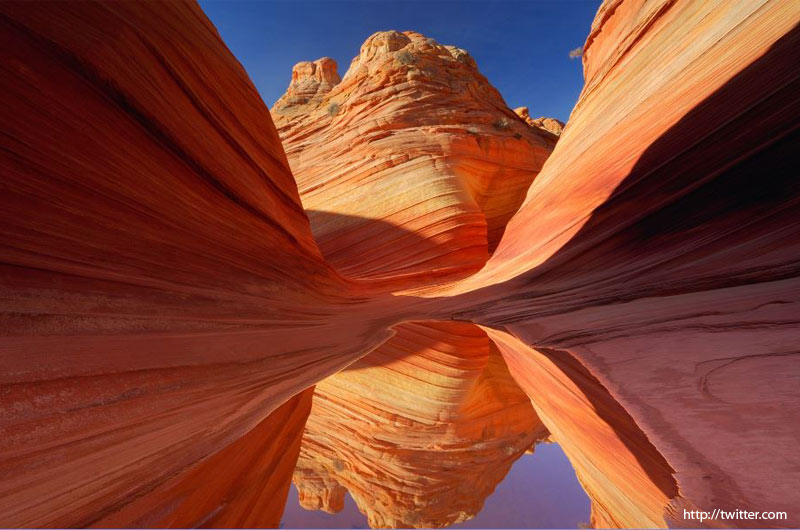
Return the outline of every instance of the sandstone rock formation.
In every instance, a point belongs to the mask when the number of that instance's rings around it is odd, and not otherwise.
[[[585,86],[567,127],[487,266],[454,290],[436,293],[452,309],[454,292],[466,292],[456,316],[513,334],[525,345],[562,351],[578,360],[621,403],[674,470],[680,493],[665,511],[666,520],[679,526],[699,524],[683,520],[683,507],[788,511],[800,503],[796,485],[799,460],[791,449],[800,437],[795,418],[800,410],[800,371],[796,345],[800,339],[800,226],[798,222],[797,143],[799,68],[790,50],[797,47],[800,6],[790,2],[643,2],[605,1],[584,47]],[[793,524],[766,520],[715,522],[710,524],[756,525]],[[527,374],[511,370],[518,380]]]
[[[325,264],[314,241],[269,113],[243,70],[195,3],[37,4],[4,2],[0,7],[0,98],[0,202],[0,522],[1,526],[86,526],[97,522],[255,430],[287,399],[355,359],[389,336],[384,310],[374,307],[352,321],[340,319],[343,304],[358,313],[360,295]],[[144,512],[127,521],[185,522],[196,516],[193,496],[171,504],[172,519],[148,519]],[[270,462],[289,479],[294,462],[288,455]],[[213,520],[231,520],[221,505],[208,508]],[[247,522],[258,526],[280,518],[277,512]],[[243,485],[232,481],[228,497]],[[244,442],[268,445],[269,439]]]
[[[340,86],[332,59],[300,63],[294,67],[291,84],[273,110],[318,241],[326,257],[346,275],[377,280],[394,288],[414,288],[427,282],[454,278],[479,269],[553,143],[551,134],[521,128],[465,51],[439,45],[417,33],[380,32],[367,39]],[[452,372],[452,363],[486,363],[490,343],[482,330],[469,324],[403,324],[396,327],[397,335],[350,369],[334,376],[319,385],[295,478],[303,507],[338,512],[348,489],[373,526],[442,527],[473,516],[513,462],[542,431],[524,394],[506,377],[513,399],[502,400],[495,383],[477,382],[474,366],[467,373],[449,374],[451,386],[475,385],[468,393],[443,395],[437,371]],[[482,406],[493,412],[459,411],[469,400],[496,399]],[[375,360],[389,356],[410,375],[401,377]],[[442,366],[435,347],[452,351]],[[499,415],[495,409],[510,406],[511,416]],[[496,351],[491,370],[500,370]],[[480,227],[476,254],[475,225]],[[496,429],[499,417],[509,424]],[[515,407],[525,412],[515,419]],[[487,239],[487,222],[493,231]]]
[[[308,61],[299,63],[294,66],[290,85],[282,99],[282,104],[286,106],[296,106],[305,105],[312,101],[318,103],[341,79],[338,73],[336,62],[330,58],[326,57],[312,62]]]
[[[290,92],[274,109],[289,159],[264,105],[242,69],[195,3],[0,4],[0,224],[0,524],[4,526],[270,526],[277,522],[299,451],[304,504],[335,510],[345,487],[373,503],[374,521],[411,523],[398,508],[422,505],[399,490],[452,492],[443,472],[427,485],[404,480],[421,461],[436,464],[424,439],[466,440],[464,460],[505,466],[491,440],[524,432],[521,395],[510,381],[497,387],[491,378],[514,379],[570,459],[593,502],[593,522],[600,526],[695,526],[683,518],[683,508],[787,511],[788,520],[706,521],[705,525],[798,525],[800,383],[800,241],[798,163],[800,5],[779,0],[745,2],[606,0],[583,47],[585,89],[551,155],[554,137],[516,118],[462,50],[436,44],[415,33],[380,32],[369,39],[340,83],[327,60],[297,68]],[[465,339],[485,341],[469,322],[481,325],[507,364],[459,348],[447,391],[433,389],[445,371],[424,345],[392,361],[402,375],[372,364],[424,321],[461,321],[426,325]],[[373,463],[399,472],[391,477],[355,475],[354,443],[389,456]],[[453,508],[424,504],[420,521],[450,520]],[[482,421],[496,428],[485,452],[472,443]],[[377,373],[391,399],[372,401]],[[512,394],[476,402],[490,387]],[[340,405],[363,430],[351,433]],[[414,409],[408,393],[432,397]],[[298,451],[299,429],[308,414],[310,423]],[[310,386],[320,386],[309,416]],[[401,431],[392,417],[415,422]],[[376,450],[379,434],[395,441]],[[481,495],[498,479],[487,474]]]
[[[506,475],[512,463],[536,441],[548,436],[525,393],[514,383],[497,349],[481,329],[469,323],[408,323],[399,327],[396,335],[366,357],[318,384],[294,478],[303,507],[334,512],[341,510],[346,488],[373,527],[442,527],[471,518],[482,508],[484,499]]]
[[[564,127],[564,123],[554,118],[540,117],[535,119],[530,116],[528,107],[523,107],[514,108],[514,112],[530,126],[545,130],[557,136],[560,136]]]
[[[483,265],[555,143],[551,134],[523,126],[463,49],[442,45],[415,32],[378,32],[367,39],[339,84],[333,61],[328,58],[296,64],[288,91],[273,105],[273,114],[316,239],[325,257],[346,276],[412,285],[455,278],[478,270]]]
[[[309,412],[314,391],[312,387],[291,398],[244,436],[194,467],[176,476],[117,511],[93,523],[94,528],[111,528],[131,526],[165,528],[195,528],[199,527],[228,528],[278,527],[293,471],[289,464],[297,459],[305,423]]]

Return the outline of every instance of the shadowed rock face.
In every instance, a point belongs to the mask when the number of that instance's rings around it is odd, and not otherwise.
[[[788,527],[798,525],[800,374],[796,345],[800,339],[800,242],[797,131],[799,122],[798,3],[764,0],[751,2],[606,0],[583,49],[585,88],[550,158],[554,138],[514,116],[463,50],[439,45],[415,33],[381,32],[368,39],[341,82],[327,59],[298,66],[287,95],[274,108],[288,160],[268,112],[241,67],[194,3],[0,4],[0,223],[0,526],[275,526],[295,467],[304,505],[335,510],[347,487],[376,524],[437,524],[474,513],[518,452],[546,427],[568,455],[593,502],[593,522],[600,526],[687,526],[682,509],[786,510]],[[472,498],[457,489],[466,463],[482,470]],[[365,475],[356,446],[381,473]],[[482,268],[458,283],[420,289]],[[776,520],[737,521],[724,524],[765,526]],[[441,440],[441,452],[424,445],[429,439]],[[400,288],[416,296],[389,296]],[[437,473],[422,474],[420,461]]]
[[[554,145],[554,137],[546,131],[523,126],[479,70],[467,51],[441,44],[416,32],[378,32],[367,39],[339,84],[332,59],[296,64],[288,91],[271,109],[317,240],[326,258],[345,276],[385,280],[412,286],[455,278],[478,270],[496,245],[505,226]],[[325,66],[329,82],[320,83],[315,75]],[[339,214],[335,223],[328,214]]]

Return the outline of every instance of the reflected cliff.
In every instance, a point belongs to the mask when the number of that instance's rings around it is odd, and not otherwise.
[[[454,524],[449,528],[585,528],[590,518],[590,501],[581,486],[565,454],[557,443],[538,443],[534,453],[526,453],[516,460],[507,474],[485,501],[481,510],[471,520]],[[342,510],[333,514],[318,510],[308,510],[301,507],[296,486],[291,487],[281,523],[281,528],[370,528],[367,519],[350,495],[346,493]]]
[[[396,326],[396,335],[358,362],[317,384],[293,479],[293,486],[282,522],[283,527],[381,528],[472,527],[501,528],[525,527],[628,526],[664,527],[662,513],[676,493],[671,469],[630,416],[593,376],[558,352],[531,350],[504,333],[461,322],[411,322]]]
[[[536,442],[549,435],[524,392],[514,383],[502,358],[483,330],[471,324],[452,322],[428,322],[397,325],[395,336],[357,363],[317,385],[293,480],[303,507],[331,512],[341,511],[347,490],[373,527],[441,527],[468,520],[480,511],[484,500],[507,473],[513,462]]]

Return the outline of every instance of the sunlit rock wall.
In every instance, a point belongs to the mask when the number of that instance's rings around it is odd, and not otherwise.
[[[492,337],[513,378],[566,451],[594,504],[594,524],[627,526],[696,525],[682,519],[683,508],[788,512],[781,525],[797,526],[798,472],[800,244],[797,131],[800,120],[799,5],[788,1],[611,1],[603,3],[584,47],[585,88],[549,159],[554,137],[514,116],[464,52],[410,33],[384,32],[370,38],[341,81],[329,60],[298,66],[288,94],[275,108],[288,159],[267,111],[244,72],[195,3],[0,4],[0,202],[0,524],[5,526],[204,525],[272,525],[279,519],[312,386],[320,381],[319,403],[361,406],[367,393],[329,390],[358,372],[344,369],[388,340],[403,337],[409,321],[456,320],[481,324]],[[366,492],[367,478],[341,475],[358,468],[356,456],[317,475]],[[402,382],[384,388],[396,398],[380,410],[416,414],[420,430],[434,407],[408,410]],[[334,510],[343,491],[315,486],[304,491],[303,503]],[[516,416],[487,398],[491,421],[513,430]],[[419,288],[477,271],[494,249],[485,268],[455,285]],[[441,375],[431,363],[413,367],[421,379]],[[350,434],[326,449],[347,452],[356,437]],[[251,511],[239,504],[266,498],[273,503]],[[419,454],[391,464],[412,471]],[[387,506],[385,521],[409,524]],[[515,402],[533,412],[509,379]],[[754,520],[730,525],[775,525],[776,521]],[[475,422],[466,433],[444,432],[474,440]],[[399,287],[418,296],[388,296]],[[487,474],[483,492],[500,479]],[[416,443],[404,433],[395,446]],[[284,444],[283,460],[270,452]],[[230,473],[212,473],[224,461]]]
[[[467,51],[441,44],[416,32],[378,32],[367,39],[340,82],[332,58],[296,64],[288,91],[271,108],[315,236],[326,258],[345,275],[416,286],[463,276],[480,268],[494,249],[509,218],[513,215],[556,141],[550,132],[525,126],[481,73]]]

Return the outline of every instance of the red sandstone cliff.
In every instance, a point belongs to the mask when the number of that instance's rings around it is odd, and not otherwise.
[[[243,438],[248,447],[267,447],[276,442],[260,427],[285,400],[360,356],[389,335],[380,308],[342,322],[341,305],[356,309],[358,295],[321,259],[269,113],[246,75],[197,5],[189,3],[36,4],[3,2],[0,6],[0,124],[0,291],[0,526],[71,526],[96,524],[176,476],[190,476],[191,467]],[[169,506],[173,514],[128,513],[132,519],[113,519],[114,524],[193,524],[197,521],[240,521],[257,527],[279,520],[282,505],[256,519],[238,519],[222,501],[248,487],[236,479],[227,491],[204,492],[206,513],[198,513],[195,496],[181,497]],[[269,494],[285,491],[294,463],[289,453],[262,465],[274,466],[263,473],[285,473],[285,482]],[[302,426],[306,413],[299,412],[284,420]],[[210,484],[195,481],[187,486],[202,490]]]
[[[585,89],[550,158],[553,139],[515,117],[462,51],[430,42],[415,33],[373,35],[340,83],[328,60],[302,65],[275,111],[288,152],[288,163],[270,117],[244,72],[195,4],[0,4],[0,124],[0,263],[0,364],[0,524],[7,526],[165,525],[275,525],[298,452],[299,432],[308,414],[309,387],[338,371],[319,386],[320,411],[336,401],[357,412],[369,393],[333,391],[353,374],[341,371],[396,333],[401,339],[410,321],[458,319],[482,324],[540,418],[565,450],[592,500],[597,526],[692,525],[681,519],[683,507],[788,511],[787,526],[797,525],[797,445],[800,236],[796,177],[799,73],[796,58],[800,6],[784,1],[729,2],[610,0],[603,3],[584,47]],[[355,492],[374,484],[329,455],[350,452],[354,435],[319,448],[328,505],[333,506],[342,481]],[[427,290],[424,298],[382,295],[337,275],[402,282],[404,289],[478,270],[494,246],[496,250],[482,271],[456,285]],[[307,439],[320,439],[313,425],[344,424],[339,414],[311,412]],[[399,397],[377,408],[385,413],[426,414],[437,409],[408,410]],[[389,383],[387,392],[420,391],[428,386]],[[386,109],[364,87],[393,94]],[[416,459],[397,460],[396,469],[413,470]],[[462,113],[467,109],[478,118],[472,133]],[[373,435],[386,425],[361,417]],[[417,375],[433,378],[439,369],[428,364]],[[489,418],[506,413],[488,399]],[[401,360],[404,367],[423,354],[422,348]],[[406,432],[397,443],[413,444]]]

